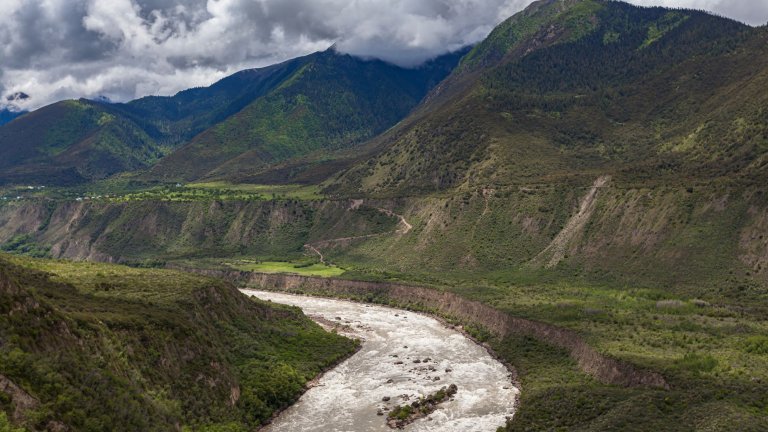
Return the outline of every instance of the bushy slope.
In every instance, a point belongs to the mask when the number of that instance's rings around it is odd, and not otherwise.
[[[0,408],[15,422],[33,429],[95,431],[177,430],[184,425],[203,430],[216,424],[231,431],[252,430],[275,411],[293,401],[309,379],[353,350],[354,342],[325,332],[295,309],[246,299],[231,286],[217,281],[176,272],[136,270],[117,266],[28,260],[0,256],[0,365]]]
[[[188,89],[170,97],[149,96],[124,104],[114,106],[142,127],[150,136],[166,145],[175,146],[185,143],[199,133],[237,113],[256,99],[271,91],[310,60],[310,56],[290,60],[283,63],[263,68],[245,70],[225,78],[208,87]]]
[[[160,146],[133,122],[122,117],[106,105],[84,100],[56,103],[26,115],[0,128],[0,183],[17,183],[26,182],[52,184],[77,182],[86,179],[102,178],[118,172],[143,168],[155,162],[166,153],[166,149]]]
[[[431,96],[415,117],[381,138],[380,154],[345,174],[334,191],[396,195],[425,193],[455,188],[546,181],[558,177],[609,172],[628,182],[687,177],[702,179],[751,173],[761,165],[768,143],[765,118],[768,95],[764,90],[768,77],[768,48],[765,31],[699,12],[635,7],[621,2],[585,1],[541,1],[505,22],[463,59],[462,64]]]

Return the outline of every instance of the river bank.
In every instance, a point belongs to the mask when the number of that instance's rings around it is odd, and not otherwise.
[[[549,324],[512,316],[483,303],[466,299],[454,293],[431,288],[384,282],[372,282],[282,274],[268,274],[238,271],[185,269],[185,270],[227,279],[242,285],[273,291],[315,295],[323,297],[337,297],[416,310],[479,327],[502,339],[510,335],[530,337],[564,350],[577,362],[580,369],[602,383],[630,387],[669,388],[669,385],[662,375],[656,372],[638,368],[632,364],[604,355],[593,348],[576,332]]]

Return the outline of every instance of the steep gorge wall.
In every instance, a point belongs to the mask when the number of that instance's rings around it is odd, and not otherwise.
[[[752,186],[724,185],[660,186],[637,188],[600,176],[582,184],[549,184],[485,188],[445,197],[430,197],[384,201],[370,205],[391,206],[414,226],[407,236],[374,237],[367,242],[327,251],[326,256],[333,261],[407,273],[459,273],[463,275],[516,270],[551,272],[563,277],[584,276],[617,285],[625,285],[679,288],[691,295],[704,295],[712,287],[730,289],[750,280],[765,286],[768,275],[768,191]]]
[[[53,257],[80,260],[131,262],[146,259],[162,260],[191,257],[218,257],[234,255],[270,255],[279,256],[301,253],[305,243],[332,237],[351,236],[390,231],[398,225],[398,218],[381,215],[374,209],[368,207],[350,208],[348,200],[334,201],[238,201],[158,202],[150,201],[121,203],[99,202],[60,202],[32,201],[0,205],[0,245],[19,235],[29,235],[32,242],[49,247]]]
[[[486,188],[441,196],[383,199],[310,201],[85,203],[33,201],[0,205],[0,245],[20,234],[29,234],[35,243],[50,247],[52,257],[125,262],[148,260],[170,261],[187,258],[241,256],[293,258],[302,253],[304,244],[314,245],[328,262],[412,274],[460,273],[466,275],[532,270],[554,273],[561,277],[582,276],[617,285],[683,287],[692,296],[704,296],[711,288],[737,289],[747,281],[768,282],[768,191],[731,185],[658,186],[637,189],[599,175],[584,182]],[[381,210],[404,216],[407,224]]]
[[[321,295],[347,296],[352,298],[394,302],[398,304],[436,312],[469,323],[481,326],[501,338],[512,334],[532,337],[568,351],[583,371],[606,383],[627,386],[667,387],[667,383],[659,373],[641,370],[628,363],[603,355],[590,346],[575,332],[540,322],[514,317],[485,304],[467,299],[453,293],[428,288],[398,284],[309,277],[292,275],[210,270],[205,271],[193,270],[211,276],[222,277],[238,283],[275,291],[298,291]]]

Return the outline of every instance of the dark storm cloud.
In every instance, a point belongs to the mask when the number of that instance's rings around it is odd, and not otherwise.
[[[11,17],[0,23],[0,42],[4,47],[2,51],[2,67],[11,69],[26,67],[44,68],[64,62],[76,62],[91,61],[108,56],[110,51],[116,48],[114,44],[99,38],[97,34],[89,31],[82,26],[82,18],[85,13],[85,3],[80,1],[69,2],[63,7],[49,7],[35,1],[23,1]]]
[[[149,94],[170,94],[188,87],[209,84],[217,79],[241,69],[262,66],[326,48],[335,42],[341,51],[364,57],[375,57],[406,66],[415,65],[435,56],[480,40],[498,23],[527,5],[531,0],[3,0],[4,17],[0,22],[0,96],[17,92],[29,93],[33,98],[23,101],[26,108],[35,108],[62,98],[107,96],[114,100],[125,100]],[[656,4],[712,10],[754,24],[764,23],[768,18],[768,0],[632,0],[637,4]]]

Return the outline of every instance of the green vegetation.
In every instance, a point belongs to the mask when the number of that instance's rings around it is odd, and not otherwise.
[[[208,182],[206,183],[190,183],[185,187],[196,189],[201,189],[238,192],[243,192],[261,195],[272,198],[306,200],[316,200],[324,198],[320,191],[319,187],[315,185],[268,185],[246,184],[232,184],[224,182]]]
[[[42,108],[0,128],[0,184],[22,184],[27,183],[53,185],[64,185],[78,183],[88,180],[105,178],[119,172],[130,171],[148,167],[167,154],[171,149],[155,141],[135,123],[118,115],[111,106],[85,100],[61,102]]]
[[[313,185],[291,185],[233,184],[222,182],[194,183],[188,184],[175,183],[167,184],[148,183],[129,177],[115,177],[87,184],[65,187],[21,186],[0,188],[0,197],[4,197],[5,202],[21,200],[89,201],[102,202],[164,201],[169,202],[219,201],[303,200],[307,201],[324,199],[319,186]]]
[[[265,273],[283,273],[296,274],[304,276],[335,277],[342,275],[345,271],[344,269],[315,262],[300,262],[296,263],[288,262],[272,262],[268,261],[262,262],[255,262],[246,260],[242,260],[234,263],[225,263],[230,267],[238,270]]]
[[[0,432],[26,432],[24,428],[18,428],[13,425],[8,418],[6,412],[2,411],[0,414]]]
[[[648,32],[648,36],[641,46],[641,48],[646,48],[660,39],[666,34],[680,25],[689,18],[688,16],[674,12],[670,12],[666,14],[657,22],[650,24]]]
[[[392,409],[388,415],[388,418],[393,419],[404,421],[410,418],[413,413],[414,409],[409,405],[402,405],[404,406],[397,405]]]
[[[205,88],[190,89],[171,97],[147,97],[125,104],[111,104],[81,99],[64,101],[42,108],[9,123],[10,115],[4,112],[0,121],[0,184],[27,184],[64,185],[81,184],[123,173],[147,170],[163,158],[163,164],[142,177],[155,181],[172,182],[204,178],[228,179],[238,183],[249,182],[259,168],[266,168],[265,164],[286,160],[316,151],[325,152],[357,145],[397,123],[421,100],[428,91],[448,74],[458,61],[460,54],[445,55],[418,69],[405,69],[381,61],[363,60],[329,50],[265,68],[242,71]]]
[[[619,1],[541,1],[499,26],[411,116],[398,123],[452,63],[448,60],[411,73],[327,52],[235,77],[211,88],[191,90],[174,98],[148,98],[106,113],[84,101],[40,111],[39,116],[70,109],[91,129],[118,127],[127,115],[163,150],[193,140],[144,175],[114,178],[75,189],[28,190],[8,187],[0,211],[2,248],[18,254],[96,257],[146,266],[183,265],[413,283],[450,291],[522,317],[574,330],[599,352],[664,375],[670,389],[622,388],[602,384],[586,375],[568,354],[535,340],[514,336],[497,339],[486,328],[466,328],[518,369],[522,385],[521,408],[505,430],[764,430],[768,413],[765,384],[768,379],[768,226],[765,183],[768,153],[768,32],[699,12],[635,7]],[[18,259],[21,265],[57,274],[34,298],[86,329],[80,340],[97,341],[99,359],[130,358],[144,366],[112,370],[119,396],[129,413],[145,410],[147,421],[167,424],[191,412],[183,424],[197,430],[213,422],[212,430],[251,426],[289,399],[320,366],[301,361],[303,337],[338,348],[346,343],[306,328],[295,310],[278,308],[299,327],[196,307],[197,279],[176,273]],[[173,385],[186,382],[164,365],[166,349],[158,343],[122,345],[142,337],[190,346],[194,338],[228,342],[196,354],[226,365],[240,383],[260,383],[287,393],[243,389],[236,410],[222,408],[229,390],[206,400],[209,411],[191,402],[191,392]],[[66,375],[46,362],[27,334],[22,352],[4,352],[15,376],[43,394],[55,385],[75,392],[60,402],[48,401],[35,424],[64,414],[85,422],[71,405],[92,407],[94,400],[64,378],[41,384],[29,377]],[[80,130],[51,117],[48,137],[38,148],[49,157],[64,157]],[[407,234],[395,232],[400,222],[377,207],[391,208],[414,226]],[[316,244],[333,267],[319,265],[303,245]],[[203,339],[190,321],[217,317]],[[29,165],[13,166],[7,178],[27,178]],[[32,157],[18,147],[6,162],[13,165]],[[266,335],[264,345],[249,346],[245,334]],[[56,196],[67,202],[88,195],[82,206],[45,199]],[[0,129],[0,136],[11,131],[34,113]],[[57,182],[62,179],[36,166],[33,172]],[[65,358],[92,358],[91,353],[65,351]],[[60,173],[67,182],[90,171]],[[256,302],[261,314],[272,318],[273,309]],[[87,360],[86,369],[101,370],[99,360]],[[413,414],[412,406],[392,414],[397,418]],[[145,424],[134,414],[125,425]],[[343,350],[327,349],[326,361]],[[247,97],[230,100],[247,86]],[[201,363],[189,370],[211,372]],[[164,290],[155,281],[172,280]],[[386,130],[363,147],[356,146]],[[193,181],[176,187],[176,179]]]
[[[531,5],[524,11],[511,17],[498,26],[494,30],[484,41],[469,52],[461,61],[462,71],[487,68],[502,60],[507,53],[523,44],[529,42],[530,38],[536,36],[543,26],[550,25],[552,29],[567,33],[567,37],[560,42],[565,42],[579,39],[594,29],[594,20],[589,19],[602,8],[602,3],[598,1],[587,0],[570,3],[567,7],[552,7],[551,2],[537,2]]]
[[[720,297],[716,304],[693,297],[676,295],[666,290],[560,280],[545,282],[551,275],[507,275],[505,279],[484,278],[473,272],[423,276],[390,272],[386,279],[380,272],[378,279],[408,283],[417,280],[493,306],[517,317],[523,317],[575,330],[599,351],[646,369],[661,372],[672,389],[625,388],[601,384],[585,374],[568,353],[531,338],[512,336],[500,339],[485,330],[465,326],[476,338],[490,344],[499,355],[517,369],[522,387],[521,404],[513,420],[504,431],[575,430],[593,431],[612,430],[644,431],[657,429],[675,431],[714,425],[716,430],[760,431],[768,417],[768,398],[762,389],[768,377],[768,357],[764,353],[767,331],[764,288],[755,288],[752,299]],[[374,270],[366,272],[336,256],[336,261],[351,269],[344,277],[376,279]]]
[[[50,256],[50,248],[36,244],[29,234],[21,234],[15,236],[8,241],[0,245],[0,251],[21,255],[24,255],[36,258],[45,258]]]
[[[543,1],[510,18],[465,57],[460,68],[446,80],[438,94],[414,116],[381,136],[376,154],[356,164],[325,190],[330,194],[395,197],[471,191],[486,187],[522,187],[543,184],[568,184],[579,178],[611,174],[629,187],[656,182],[705,182],[720,178],[745,178],[753,182],[760,178],[759,168],[768,147],[765,114],[768,68],[765,32],[700,12],[637,7],[619,2],[591,1]]]
[[[306,318],[298,309],[246,299],[231,286],[219,281],[172,271],[135,269],[112,265],[41,260],[4,256],[0,260],[0,334],[4,343],[0,350],[0,373],[32,396],[34,402],[25,412],[23,424],[37,431],[54,422],[75,430],[175,430],[177,424],[192,430],[250,431],[297,398],[307,381],[354,350],[355,342],[326,332]],[[0,400],[0,428],[9,429],[6,415],[15,400],[4,393]]]
[[[429,415],[437,409],[438,405],[444,402],[455,395],[457,391],[457,386],[453,384],[449,386],[443,387],[433,394],[421,397],[409,405],[396,405],[389,413],[387,417],[390,420],[389,425],[399,429],[419,418]]]

